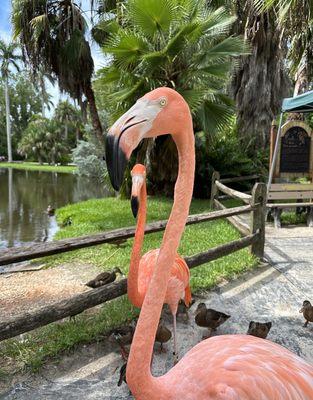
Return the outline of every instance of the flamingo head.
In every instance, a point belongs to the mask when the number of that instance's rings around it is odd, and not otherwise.
[[[144,165],[140,164],[136,164],[133,168],[131,172],[132,180],[131,203],[131,206],[132,212],[135,218],[137,217],[139,207],[140,195],[141,190],[144,185],[146,181],[146,169]]]
[[[188,106],[183,97],[174,90],[166,87],[160,87],[148,93],[141,98],[125,113],[115,122],[109,130],[106,137],[106,160],[111,183],[115,190],[119,190],[122,183],[126,165],[133,151],[144,138],[150,138],[165,134],[178,135],[181,131],[186,119],[186,111],[190,115]]]

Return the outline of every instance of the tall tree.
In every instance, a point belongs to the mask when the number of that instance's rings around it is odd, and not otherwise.
[[[276,18],[278,22],[278,27],[282,30],[283,34],[280,38],[288,43],[287,57],[290,71],[294,81],[294,96],[300,94],[309,90],[313,79],[313,2],[310,0],[255,0],[256,6],[261,13],[267,10],[275,13]]]
[[[71,0],[56,1],[52,0],[13,0],[13,10],[12,17],[14,36],[19,39],[22,45],[24,60],[30,64],[35,72],[42,66],[45,72],[57,77],[60,89],[68,93],[72,98],[77,99],[81,104],[83,95],[87,98],[94,130],[99,141],[103,144],[103,136],[101,123],[98,114],[91,80],[94,69],[94,65],[89,45],[85,37],[87,25],[83,17],[83,12],[77,3]]]
[[[238,18],[234,26],[235,33],[243,34],[245,38],[251,44],[251,55],[241,57],[239,66],[234,72],[234,76],[231,87],[232,93],[236,103],[238,133],[243,143],[250,148],[251,154],[260,149],[265,148],[268,143],[269,133],[272,120],[277,114],[280,108],[282,98],[289,94],[290,85],[285,65],[285,53],[286,43],[281,42],[282,31],[278,25],[276,16],[272,10],[259,12],[253,0],[237,1],[235,5]]]
[[[6,117],[7,144],[7,149],[8,161],[11,162],[13,161],[12,156],[12,147],[11,132],[10,109],[9,86],[9,82],[10,68],[13,67],[19,72],[19,67],[17,61],[22,57],[17,53],[18,45],[14,42],[7,44],[2,40],[0,40],[0,67],[1,75],[4,81],[4,93],[5,97]]]
[[[73,145],[77,144],[79,140],[81,140],[84,130],[83,118],[80,111],[73,105],[66,101],[60,101],[57,105],[55,109],[54,115],[54,119],[59,122],[62,127],[62,131],[64,139],[69,142],[69,144]]]

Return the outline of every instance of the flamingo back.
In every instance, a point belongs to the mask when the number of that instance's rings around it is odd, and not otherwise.
[[[161,384],[175,388],[172,399],[183,398],[187,400],[195,399],[200,400],[313,400],[313,367],[304,360],[278,344],[249,335],[225,335],[213,337],[201,342],[188,352],[178,364],[164,376],[159,378]],[[194,387],[194,391],[190,391],[190,387]]]
[[[190,272],[185,260],[177,254],[175,258],[175,261],[171,268],[171,273],[168,285],[168,287],[164,303],[168,303],[173,313],[175,313],[175,307],[177,310],[177,305],[180,299],[184,299],[186,305],[189,305],[191,298],[191,293],[189,284]],[[138,290],[143,300],[146,293],[156,264],[160,249],[153,249],[144,254],[140,260],[138,278]]]

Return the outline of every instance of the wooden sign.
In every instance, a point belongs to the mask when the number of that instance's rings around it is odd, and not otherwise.
[[[293,178],[305,176],[309,176],[312,177],[313,167],[313,151],[311,138],[312,134],[311,128],[303,121],[289,121],[283,125],[281,135],[280,143],[275,171],[275,177],[288,178]]]

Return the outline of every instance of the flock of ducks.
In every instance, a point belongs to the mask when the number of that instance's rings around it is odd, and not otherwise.
[[[195,312],[195,322],[199,327],[208,329],[208,334],[202,337],[205,339],[211,336],[213,332],[230,318],[231,316],[222,312],[207,307],[205,303],[199,303]],[[114,337],[120,348],[122,357],[124,362],[119,371],[120,374],[118,382],[119,387],[124,381],[126,384],[126,371],[128,352],[126,346],[130,346],[132,341],[135,329],[135,320],[130,325],[122,326],[111,331],[110,335]],[[118,274],[123,275],[120,268],[116,267],[111,271],[107,271],[99,274],[92,280],[86,283],[86,287],[97,288],[115,281]],[[252,335],[266,340],[272,326],[272,322],[262,322],[250,321],[247,331],[247,335]],[[161,317],[155,338],[155,342],[160,344],[159,354],[166,351],[163,345],[169,341],[172,337],[172,332],[166,326]],[[313,321],[313,307],[309,300],[305,300],[299,312],[303,314],[305,320],[304,327],[307,327],[308,323]],[[183,301],[179,302],[177,314],[183,316],[184,320],[189,320],[188,308]],[[195,302],[193,298],[189,307]]]

